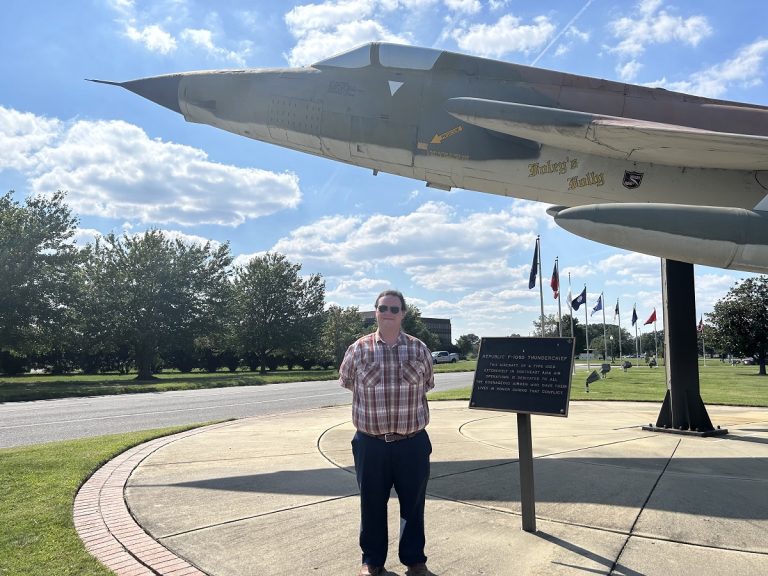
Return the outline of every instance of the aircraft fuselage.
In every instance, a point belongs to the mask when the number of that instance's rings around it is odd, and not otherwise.
[[[196,72],[142,79],[118,84],[180,113],[187,121],[211,125],[243,136],[370,169],[425,181],[428,186],[445,189],[456,187],[573,207],[620,203],[741,208],[762,215],[768,208],[768,111],[766,107],[702,98],[668,91],[579,76],[440,51],[385,44],[371,44],[305,68]],[[750,263],[726,257],[711,265],[768,271],[768,247],[748,250]],[[582,235],[616,245],[616,227],[607,235],[601,232],[602,223],[596,220]],[[765,240],[740,237],[725,233],[725,244],[760,245]],[[686,253],[686,261],[709,264],[706,256]],[[656,232],[651,222],[635,231],[644,234]],[[590,222],[591,212],[579,214]]]

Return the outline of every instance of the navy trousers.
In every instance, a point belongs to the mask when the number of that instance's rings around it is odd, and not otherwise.
[[[357,482],[360,490],[361,522],[359,543],[362,551],[362,563],[372,566],[384,566],[388,551],[387,506],[391,489],[395,487],[400,506],[399,560],[407,566],[427,561],[425,554],[424,511],[426,491],[430,470],[429,457],[433,448],[425,430],[411,438],[391,443],[357,432],[351,442],[356,471]]]

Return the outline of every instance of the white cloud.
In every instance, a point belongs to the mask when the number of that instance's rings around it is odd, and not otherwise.
[[[618,66],[617,67],[617,72],[621,80],[626,82],[630,82],[634,80],[642,67],[643,67],[641,63],[634,59]]]
[[[528,203],[521,203],[499,213],[481,213],[457,214],[447,203],[427,202],[410,213],[398,216],[374,214],[363,217],[329,216],[295,230],[287,237],[280,239],[271,250],[285,254],[290,260],[303,262],[308,269],[321,271],[325,276],[345,276],[356,270],[368,276],[377,276],[387,270],[399,270],[405,273],[413,284],[430,288],[440,287],[453,291],[473,290],[491,285],[499,287],[527,284],[528,264],[522,267],[509,265],[506,259],[521,252],[527,254],[534,244],[535,236],[530,230],[537,228],[538,221],[527,214]],[[445,246],[461,246],[460,250],[446,251]]]
[[[61,122],[56,119],[51,119],[7,108],[0,106],[0,171],[4,169],[12,169],[23,171],[31,169],[36,163],[34,153],[47,145],[55,139],[61,130]]]
[[[615,286],[617,290],[628,289],[633,290],[638,286],[661,289],[660,282],[660,261],[658,257],[629,252],[623,252],[609,256],[598,263],[597,269],[602,281],[608,286]]]
[[[189,7],[186,2],[176,1],[153,3],[138,9],[134,2],[112,0],[111,7],[118,15],[117,22],[122,28],[122,34],[132,41],[141,45],[150,52],[167,55],[188,47],[201,50],[213,60],[231,62],[240,66],[246,66],[246,58],[252,54],[253,41],[248,40],[238,41],[236,49],[222,47],[213,40],[216,34],[209,26],[220,28],[218,13],[211,11],[207,12],[205,19],[210,25],[202,28],[185,27],[184,23],[190,21]]]
[[[570,26],[567,31],[566,34],[567,37],[573,39],[578,40],[585,43],[590,41],[591,34],[588,32],[584,32],[574,26]]]
[[[723,298],[727,293],[736,283],[736,274],[712,270],[712,272],[697,272],[695,280],[697,309],[711,310],[717,302]],[[744,277],[745,275],[739,273],[739,276]]]
[[[342,24],[364,19],[373,14],[376,2],[372,0],[344,0],[336,2],[328,2],[296,6],[285,15],[285,21],[294,37],[301,37],[313,31],[332,28]]]
[[[410,38],[390,32],[385,26],[373,20],[357,20],[350,22],[341,23],[330,29],[322,29],[303,31],[297,43],[286,56],[289,65],[294,67],[308,65],[365,43],[375,41],[382,41],[405,44],[410,43]]]
[[[230,226],[297,206],[301,197],[297,175],[290,173],[277,173],[216,163],[209,160],[205,152],[188,146],[151,139],[140,128],[124,122],[77,121],[70,124],[42,119],[0,107],[0,149],[16,150],[10,161],[28,177],[30,192],[46,194],[60,189],[69,191],[68,204],[78,214],[138,220],[143,223],[176,223],[184,225],[211,223]]]
[[[376,18],[383,12],[391,12],[402,7],[408,10],[421,10],[425,7],[417,3],[392,0],[340,0],[314,4],[298,5],[285,14],[285,21],[292,36],[297,40],[296,44],[288,53],[284,55],[290,66],[304,66],[374,40],[398,43],[411,43],[410,35],[394,33]]]
[[[197,245],[201,247],[208,243],[213,251],[222,246],[222,242],[197,235],[191,234],[176,230],[160,230],[164,237],[172,241],[178,240],[187,245]],[[102,232],[94,229],[89,229],[79,228],[75,231],[74,238],[77,242],[78,247],[82,248],[87,244],[93,244],[97,238],[105,236]],[[144,235],[146,231],[131,232],[132,226],[124,226],[122,232],[115,232],[116,235],[120,235],[125,234],[130,237],[138,238]]]
[[[93,244],[97,238],[104,236],[99,230],[88,228],[76,228],[71,240],[78,248],[82,249],[88,244]]]
[[[336,286],[326,292],[326,301],[329,305],[339,302],[358,302],[361,310],[372,309],[375,295],[392,286],[392,282],[389,280],[373,278],[348,278],[338,282]],[[408,304],[413,302],[409,299]]]
[[[629,16],[620,18],[610,23],[609,27],[614,37],[620,39],[619,43],[609,49],[623,57],[635,58],[643,54],[647,45],[667,43],[675,41],[694,46],[712,34],[712,29],[706,17],[697,15],[686,18],[672,15],[662,8],[662,0],[645,0],[638,5],[638,12]]]
[[[456,41],[459,47],[463,50],[487,57],[499,57],[511,52],[521,52],[526,54],[544,47],[557,31],[555,26],[546,16],[539,16],[534,19],[532,24],[523,24],[520,18],[508,14],[503,16],[494,24],[473,24],[466,28],[460,27],[454,30],[451,35]]]
[[[177,47],[177,43],[174,37],[169,33],[162,29],[159,25],[154,24],[141,28],[137,28],[132,25],[127,25],[124,32],[127,37],[135,42],[142,44],[145,48],[151,52],[157,52],[164,55],[175,51]]]
[[[482,6],[479,0],[444,0],[445,6],[450,10],[457,12],[468,14],[475,14],[481,10]]]
[[[246,59],[251,53],[252,42],[244,42],[242,49],[238,51],[230,50],[217,46],[213,39],[213,34],[210,30],[204,29],[188,29],[182,30],[181,39],[188,42],[192,45],[201,48],[215,59],[232,62],[244,67],[246,64]]]
[[[107,4],[111,6],[113,10],[117,12],[126,17],[130,17],[135,11],[134,0],[107,0]]]
[[[197,245],[201,247],[208,243],[213,251],[222,246],[222,242],[197,235],[187,233],[176,230],[160,230],[166,238],[172,240],[178,240],[187,245]]]
[[[510,267],[504,258],[490,258],[486,260],[467,262],[445,262],[437,264],[409,266],[405,267],[406,272],[418,286],[432,290],[442,290],[450,292],[460,292],[473,289],[480,289],[489,285],[502,286],[506,284],[521,283],[521,276],[530,268],[526,265],[515,268]]]
[[[694,73],[687,81],[669,82],[665,79],[649,84],[653,86],[663,86],[669,89],[714,98],[722,97],[734,85],[750,87],[762,84],[765,73],[763,65],[765,59],[768,54],[768,40],[758,40],[740,50],[735,57],[701,71]]]

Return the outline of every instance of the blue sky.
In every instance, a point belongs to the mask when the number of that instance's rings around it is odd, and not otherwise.
[[[383,40],[462,52],[573,73],[768,106],[768,5],[761,1],[617,1],[341,0],[311,3],[231,0],[213,3],[190,0],[4,0],[0,28],[0,189],[22,195],[68,190],[68,203],[80,220],[79,245],[109,231],[135,233],[154,227],[193,241],[229,242],[238,262],[274,250],[325,278],[328,303],[370,309],[374,295],[386,288],[397,287],[427,316],[452,318],[453,337],[472,332],[481,336],[528,335],[539,312],[539,290],[528,290],[528,278],[536,234],[541,234],[546,313],[558,311],[548,283],[555,257],[559,257],[564,295],[570,271],[575,295],[587,284],[589,309],[604,291],[609,323],[618,298],[626,330],[634,303],[642,322],[657,307],[661,329],[660,260],[584,241],[556,227],[545,213],[546,205],[460,190],[446,192],[424,187],[424,183],[340,164],[184,122],[182,117],[121,89],[84,82],[85,78],[125,80],[173,72],[226,68],[302,66],[368,41]],[[696,267],[697,310],[706,313],[744,273]]]

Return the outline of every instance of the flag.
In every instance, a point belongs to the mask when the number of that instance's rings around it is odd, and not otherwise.
[[[556,259],[554,266],[550,283],[550,285],[553,291],[553,298],[556,299],[559,297],[559,274],[557,261]]]
[[[529,279],[529,289],[535,288],[536,283],[536,277],[538,273],[538,263],[539,245],[539,241],[538,237],[537,237],[534,255],[531,269]]]
[[[637,322],[638,318],[636,311],[636,305],[633,305],[632,322],[630,323],[634,326]]]
[[[601,310],[603,309],[602,300],[603,295],[601,294],[599,297],[597,302],[590,315],[591,316],[593,316],[596,312]]]
[[[646,325],[657,322],[656,321],[656,312],[655,307],[652,313],[648,319],[644,324],[645,325]]]
[[[617,298],[617,301],[614,313],[614,322],[620,313],[619,308],[619,302]]]
[[[703,332],[704,328],[703,319],[703,314],[700,319],[700,321],[697,327],[697,331],[699,332]]]
[[[567,306],[570,308],[568,309],[572,309],[572,299],[573,301],[572,293],[570,285],[569,284],[569,288],[567,296]]]
[[[586,302],[587,295],[586,286],[583,291],[571,302],[571,306],[573,310],[578,310],[580,306]]]

